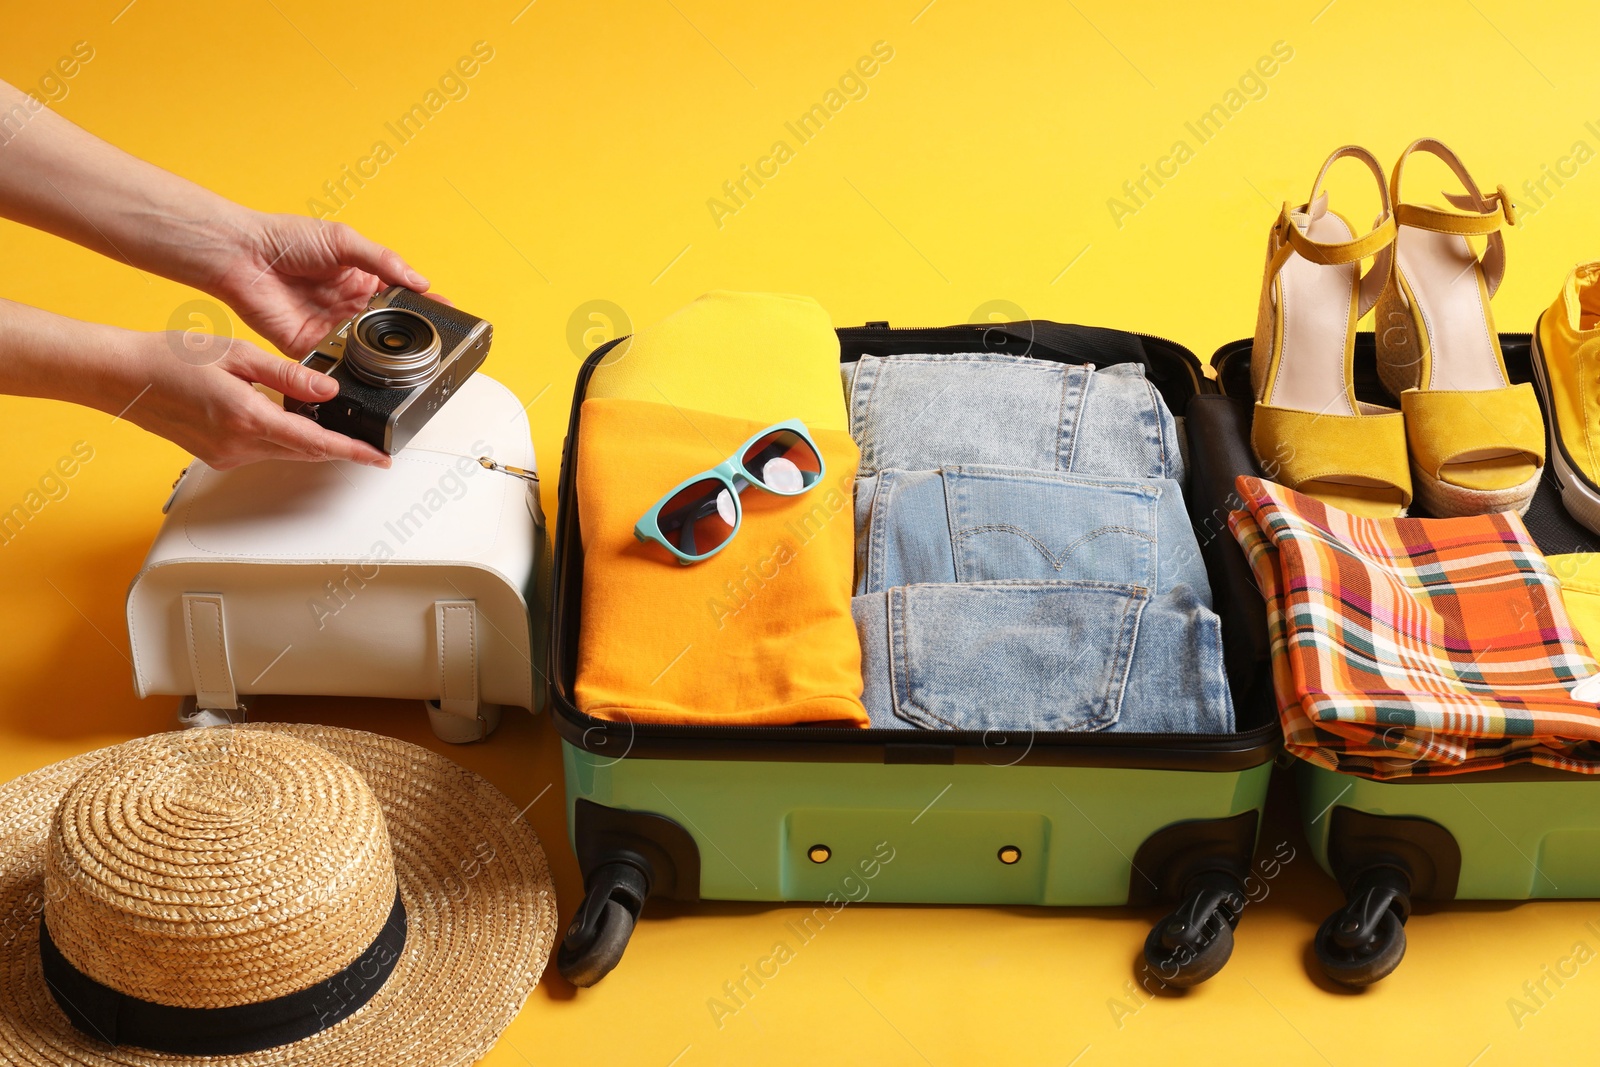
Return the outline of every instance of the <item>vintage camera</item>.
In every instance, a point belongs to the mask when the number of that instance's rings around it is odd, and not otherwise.
[[[285,410],[305,416],[332,430],[366,442],[391,455],[400,451],[484,361],[492,339],[492,324],[397,285],[375,295],[364,310],[335,329],[301,362],[307,368],[333,376],[341,389],[333,399],[316,404],[284,397]]]

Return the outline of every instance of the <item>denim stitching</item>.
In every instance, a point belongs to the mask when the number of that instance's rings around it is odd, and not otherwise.
[[[924,725],[914,714],[908,714],[902,709],[910,709],[913,713],[922,711],[911,701],[909,663],[907,653],[907,645],[903,628],[907,613],[904,609],[905,587],[897,587],[886,592],[887,633],[890,646],[889,653],[891,677],[891,696],[892,710],[896,716],[915,725]],[[904,700],[901,693],[903,686]]]
[[[852,436],[863,444],[860,462],[862,467],[873,470],[877,468],[875,438],[869,435],[869,418],[872,401],[880,376],[878,372],[879,365],[875,358],[861,367],[861,363],[872,357],[861,357],[852,380],[851,408]],[[868,376],[866,394],[858,404],[857,399],[861,386],[861,376],[865,372]]]
[[[1060,556],[1056,555],[1041,539],[1023,528],[1011,523],[992,523],[960,528],[952,534],[952,543],[960,543],[977,534],[988,532],[1011,533],[1032,544],[1058,573],[1076,549],[1088,542],[1112,534],[1125,534],[1155,544],[1155,537],[1136,528],[1123,525],[1102,526],[1078,538],[1066,546]]]
[[[892,502],[896,486],[895,471],[880,471],[877,476],[878,481],[875,489],[870,517],[870,529],[867,589],[882,589],[885,563],[887,532],[891,525],[887,518],[892,511]],[[882,507],[882,516],[877,510]]]
[[[939,481],[940,491],[945,503],[947,533],[960,527],[965,520],[964,500],[961,495],[950,491],[950,480],[946,472],[941,469]],[[958,542],[952,535],[949,539],[949,548],[951,563],[951,570],[957,583],[967,582],[961,554],[957,551]]]
[[[1071,446],[1066,469],[1070,471],[1076,465],[1076,449],[1085,419],[1085,411],[1088,406],[1089,394],[1095,379],[1095,369],[1091,364],[1077,377],[1078,387],[1077,407],[1073,417],[1073,424],[1071,432]]]
[[[856,595],[867,590],[872,579],[872,545],[876,529],[874,521],[878,489],[881,483],[881,474],[858,474],[855,483],[852,502],[853,519],[859,531],[862,518],[859,513],[863,496],[860,484],[867,478],[872,479],[872,490],[870,498],[866,502],[865,526],[866,536],[857,535],[855,540],[854,564],[857,572],[853,576],[852,588],[858,591]]]
[[[1126,636],[1126,650],[1122,658],[1121,679],[1117,686],[1115,705],[1106,721],[1102,724],[1101,729],[1108,728],[1117,724],[1120,720],[1120,707],[1125,697],[1127,684],[1137,647],[1138,637],[1143,611],[1148,602],[1148,598],[1130,598],[1125,601],[1123,624],[1127,625],[1127,605],[1136,605],[1132,622],[1132,632]]]
[[[1055,431],[1056,443],[1055,470],[1070,470],[1075,459],[1075,448],[1080,420],[1074,417],[1070,433],[1064,430],[1067,419],[1068,395],[1073,383],[1073,379],[1069,368],[1061,366],[1061,382]],[[1078,413],[1082,411],[1082,397],[1086,389],[1080,387]]]
[[[1067,485],[1098,490],[1108,489],[1126,491],[1137,490],[1141,495],[1159,497],[1162,492],[1161,486],[1149,484],[1152,479],[1148,476],[1123,476],[1087,474],[1061,470],[1048,470],[981,464],[948,465],[940,468],[941,473],[956,474],[975,479],[985,478],[1003,481],[1031,481],[1045,485]]]
[[[1173,474],[1168,456],[1166,424],[1160,415],[1159,396],[1148,378],[1141,378],[1152,402],[1148,414],[1155,422],[1155,438],[1160,452],[1161,468],[1161,476],[1169,477]]]

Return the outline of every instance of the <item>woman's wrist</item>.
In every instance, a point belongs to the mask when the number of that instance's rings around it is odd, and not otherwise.
[[[0,299],[0,392],[66,401],[117,413],[148,383],[149,347],[158,336],[74,319]]]
[[[121,416],[151,382],[152,349],[162,335],[63,318],[63,348],[45,357],[53,363],[63,364],[54,398],[96,408],[114,416]]]
[[[231,267],[240,259],[259,225],[256,212],[208,192],[203,197],[185,198],[141,212],[130,224],[135,231],[138,265],[170,279],[220,298]]]
[[[13,138],[5,144],[5,163],[0,168],[0,215],[61,236],[137,268],[203,288],[216,284],[229,258],[245,247],[254,213],[205,188],[119,150],[83,130],[47,108],[32,118],[26,136]],[[0,112],[22,94],[0,81]]]

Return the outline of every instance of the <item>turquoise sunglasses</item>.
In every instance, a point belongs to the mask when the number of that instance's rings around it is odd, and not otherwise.
[[[669,491],[634,525],[634,536],[643,543],[652,541],[665,547],[684,566],[712,557],[731,541],[742,522],[741,492],[749,484],[776,495],[795,496],[810,490],[825,474],[825,463],[807,428],[798,420],[787,420],[764,429],[745,442],[736,453],[718,466],[690,477]]]

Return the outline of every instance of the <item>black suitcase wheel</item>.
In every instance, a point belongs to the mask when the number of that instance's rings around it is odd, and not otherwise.
[[[619,964],[634,929],[635,919],[625,906],[614,900],[606,900],[602,909],[598,928],[591,933],[587,945],[579,949],[573,935],[579,932],[577,921],[570,929],[558,953],[557,962],[559,973],[575,986],[586,988],[595,985]]]
[[[557,953],[557,966],[561,975],[577,987],[592,987],[613,970],[621,959],[633,932],[638,915],[649,892],[649,884],[644,872],[628,862],[610,862],[594,870],[587,879],[587,891]]]
[[[1184,989],[1200,984],[1218,973],[1231,956],[1234,942],[1232,927],[1223,921],[1204,931],[1192,931],[1186,927],[1175,912],[1154,926],[1147,937],[1143,948],[1147,972],[1168,988]]]
[[[1405,922],[1410,910],[1409,880],[1404,873],[1392,868],[1376,868],[1359,876],[1346,906],[1328,917],[1318,929],[1313,946],[1319,965],[1330,980],[1351,987],[1362,987],[1375,983],[1393,972],[1402,960],[1406,947]]]
[[[1176,910],[1162,919],[1152,928],[1144,943],[1144,962],[1146,973],[1162,986],[1171,989],[1186,989],[1202,983],[1219,972],[1231,956],[1234,943],[1233,931],[1244,905],[1243,889],[1236,878],[1227,872],[1211,871],[1195,878],[1184,900]]]
[[[1360,987],[1375,983],[1394,971],[1403,957],[1406,946],[1405,928],[1393,911],[1385,910],[1371,934],[1350,945],[1353,939],[1338,928],[1346,919],[1346,912],[1342,910],[1332,915],[1321,924],[1315,938],[1314,949],[1319,963],[1328,978],[1345,986]]]

